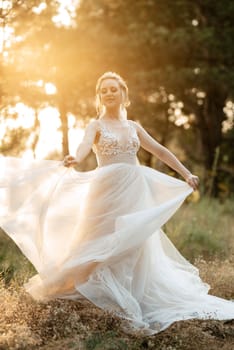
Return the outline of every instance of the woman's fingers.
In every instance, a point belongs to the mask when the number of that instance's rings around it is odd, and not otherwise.
[[[195,191],[198,188],[199,184],[199,180],[198,176],[194,175],[192,175],[192,174],[188,176],[186,180],[186,181]]]
[[[69,160],[70,165],[77,165],[78,164],[76,160],[75,159],[70,161]]]
[[[77,163],[75,159],[76,158],[70,155],[68,155],[66,156],[65,157],[63,161],[64,166],[68,167],[71,166],[76,165]]]

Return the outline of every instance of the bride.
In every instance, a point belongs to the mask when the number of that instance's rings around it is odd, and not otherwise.
[[[113,312],[122,318],[126,331],[140,330],[149,335],[163,330],[176,321],[195,318],[202,319],[212,318],[221,320],[234,318],[234,303],[208,294],[209,286],[201,280],[197,269],[184,258],[180,254],[164,233],[161,228],[180,206],[188,195],[198,187],[198,177],[190,173],[172,153],[153,139],[139,124],[127,119],[126,107],[129,105],[127,84],[117,73],[107,72],[99,78],[96,88],[96,96],[98,119],[88,125],[84,138],[77,150],[75,158],[69,155],[62,162],[52,161],[35,161],[29,164],[19,159],[7,157],[0,159],[1,172],[0,185],[0,225],[15,242],[38,271],[25,285],[26,290],[38,301],[47,301],[55,298],[72,299],[86,298],[99,307]],[[139,164],[137,160],[137,153],[140,146],[156,156],[182,176],[186,181],[179,180]],[[73,166],[81,163],[92,149],[95,153],[99,165],[95,170],[84,172],[75,171]]]

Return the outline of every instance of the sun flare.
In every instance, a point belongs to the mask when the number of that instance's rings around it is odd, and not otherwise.
[[[14,106],[9,107],[7,111],[8,117],[3,119],[0,125],[0,139],[4,140],[6,130],[13,130],[21,127],[25,129],[30,129],[31,133],[27,141],[25,150],[22,154],[22,158],[33,159],[34,157],[37,159],[42,159],[47,158],[51,155],[56,154],[62,154],[62,133],[60,129],[61,125],[59,112],[57,108],[50,106],[41,109],[38,114],[39,127],[39,136],[34,155],[31,145],[35,134],[38,130],[35,130],[35,112],[33,109],[22,103],[18,103]],[[68,114],[69,138],[69,149],[71,154],[75,156],[76,149],[83,137],[84,131],[82,127],[77,127],[76,118],[73,114]]]
[[[76,26],[75,18],[76,16],[76,11],[80,3],[80,0],[61,0],[57,2],[59,2],[59,6],[57,10],[57,14],[51,18],[55,25],[60,27],[62,26],[65,27],[72,27]]]

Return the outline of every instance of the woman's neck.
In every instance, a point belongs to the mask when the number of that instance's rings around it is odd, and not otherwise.
[[[117,107],[112,108],[107,108],[103,116],[103,118],[111,120],[122,120],[121,111],[120,113],[120,109],[119,107]]]
[[[105,115],[100,118],[101,119],[108,122],[108,123],[119,124],[121,123],[121,125],[125,122],[126,122],[127,119],[121,117],[113,116]]]
[[[124,116],[119,107],[118,109],[115,108],[107,108],[105,112],[101,117],[101,119],[107,120],[111,122],[121,122],[126,121],[127,117],[128,116]]]
[[[115,111],[117,110],[113,111],[115,110],[109,110],[111,111],[106,111],[106,112],[103,116],[103,118],[107,119],[116,120],[120,120],[121,118],[120,112],[119,110]]]

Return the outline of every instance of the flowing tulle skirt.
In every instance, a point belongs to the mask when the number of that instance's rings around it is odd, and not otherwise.
[[[6,233],[11,237],[34,266],[38,273],[25,284],[26,289],[36,300],[45,301],[55,298],[74,299],[85,297],[101,308],[112,311],[127,321],[125,326],[128,331],[142,329],[148,334],[154,334],[166,328],[175,321],[195,318],[234,319],[234,303],[208,294],[209,285],[201,281],[197,269],[183,258],[164,233],[161,228],[179,207],[192,190],[185,182],[166,175],[145,166],[120,163],[104,166],[88,172],[80,172],[64,167],[60,161],[36,161],[29,163],[19,159],[7,157],[0,159],[1,174],[0,181],[0,224]]]

